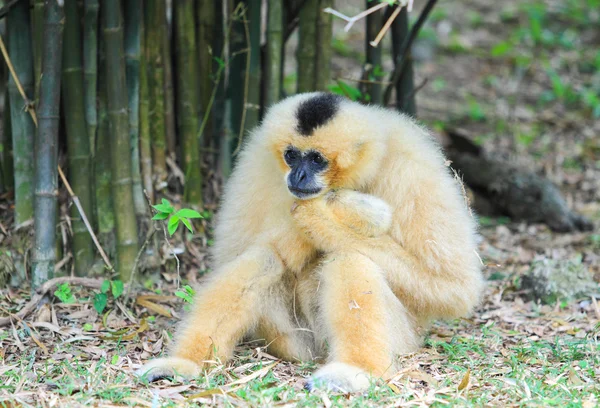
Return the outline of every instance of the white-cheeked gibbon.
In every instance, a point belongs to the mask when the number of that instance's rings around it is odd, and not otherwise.
[[[364,390],[373,378],[385,378],[395,374],[400,355],[418,350],[422,332],[436,318],[456,318],[470,313],[479,300],[483,286],[480,260],[476,251],[476,223],[436,141],[424,130],[404,115],[382,108],[367,106],[328,93],[311,93],[292,96],[271,107],[261,125],[249,136],[225,190],[215,229],[215,242],[212,253],[213,271],[197,291],[192,308],[178,330],[169,357],[152,360],[137,372],[150,380],[175,375],[198,376],[209,360],[229,360],[237,343],[245,338],[264,339],[272,355],[291,361],[315,360],[324,364],[307,383],[307,388],[318,387],[349,392]]]

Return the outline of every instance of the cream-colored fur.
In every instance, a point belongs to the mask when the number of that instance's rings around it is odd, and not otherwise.
[[[317,94],[302,94],[287,99],[272,107],[261,126],[249,137],[226,188],[216,224],[213,258],[214,272],[197,292],[192,310],[177,334],[171,357],[153,361],[139,371],[152,379],[176,372],[194,376],[207,359],[229,359],[236,344],[246,335],[265,339],[271,353],[290,360],[314,359],[328,363],[315,374],[313,384],[355,392],[368,386],[367,374],[377,377],[393,376],[399,355],[417,350],[421,332],[433,319],[461,317],[471,312],[479,299],[483,284],[476,248],[475,225],[457,183],[447,167],[442,153],[432,138],[409,118],[392,111],[343,100],[337,113],[309,137],[297,134],[295,113],[299,104]],[[284,179],[289,170],[282,157],[289,144],[301,150],[316,149],[329,161],[329,168],[318,178],[328,187],[318,197],[300,201],[289,193]]]

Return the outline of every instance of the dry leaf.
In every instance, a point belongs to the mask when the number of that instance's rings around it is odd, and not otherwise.
[[[458,386],[458,391],[461,391],[467,388],[469,384],[470,380],[470,369],[468,369]]]

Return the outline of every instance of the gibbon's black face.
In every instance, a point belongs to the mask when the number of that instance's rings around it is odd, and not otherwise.
[[[284,152],[284,160],[289,167],[290,171],[287,177],[287,185],[290,192],[296,197],[300,199],[308,199],[316,196],[324,189],[325,185],[319,176],[328,166],[328,162],[320,152],[314,150],[302,151],[292,146],[289,146]]]

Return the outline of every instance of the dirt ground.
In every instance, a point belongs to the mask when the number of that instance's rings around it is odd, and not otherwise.
[[[194,382],[177,379],[142,385],[131,374],[131,370],[166,351],[175,324],[184,312],[185,302],[175,294],[179,281],[175,263],[167,247],[162,275],[148,277],[145,290],[109,303],[102,315],[95,311],[92,299],[98,291],[73,285],[74,302],[67,304],[53,297],[31,316],[0,329],[0,406],[166,406],[205,404],[224,406],[555,406],[594,407],[599,405],[600,385],[600,291],[545,305],[528,299],[521,280],[534,263],[549,260],[576,263],[600,282],[600,102],[595,106],[592,93],[600,94],[600,6],[597,1],[551,0],[533,3],[528,1],[463,0],[438,4],[415,46],[416,73],[418,117],[438,134],[448,127],[460,128],[490,153],[544,175],[559,186],[571,208],[589,217],[596,224],[593,232],[557,234],[544,225],[528,225],[505,218],[481,218],[480,253],[488,280],[484,301],[471,318],[436,323],[418,353],[403,358],[403,369],[386,384],[375,384],[365,395],[345,395],[305,392],[302,387],[315,365],[278,361],[259,344],[244,344],[237,349],[235,361],[225,364],[216,361],[214,369]],[[336,20],[334,31],[335,45],[333,76],[348,82],[360,78],[365,26],[360,21],[346,34],[342,22]],[[198,235],[190,240],[175,239],[172,244],[180,250],[181,278],[192,285],[208,268],[205,250],[211,239]],[[0,315],[18,312],[30,297],[27,289],[0,290]],[[8,204],[0,201],[0,249],[5,250],[13,243]],[[360,12],[363,1],[336,2],[336,8],[349,16]],[[392,67],[388,51],[383,69],[388,73]],[[293,39],[286,60],[293,60]],[[414,18],[423,3],[415,1]],[[292,64],[286,68],[290,77],[295,69]],[[389,50],[388,38],[382,44]]]

